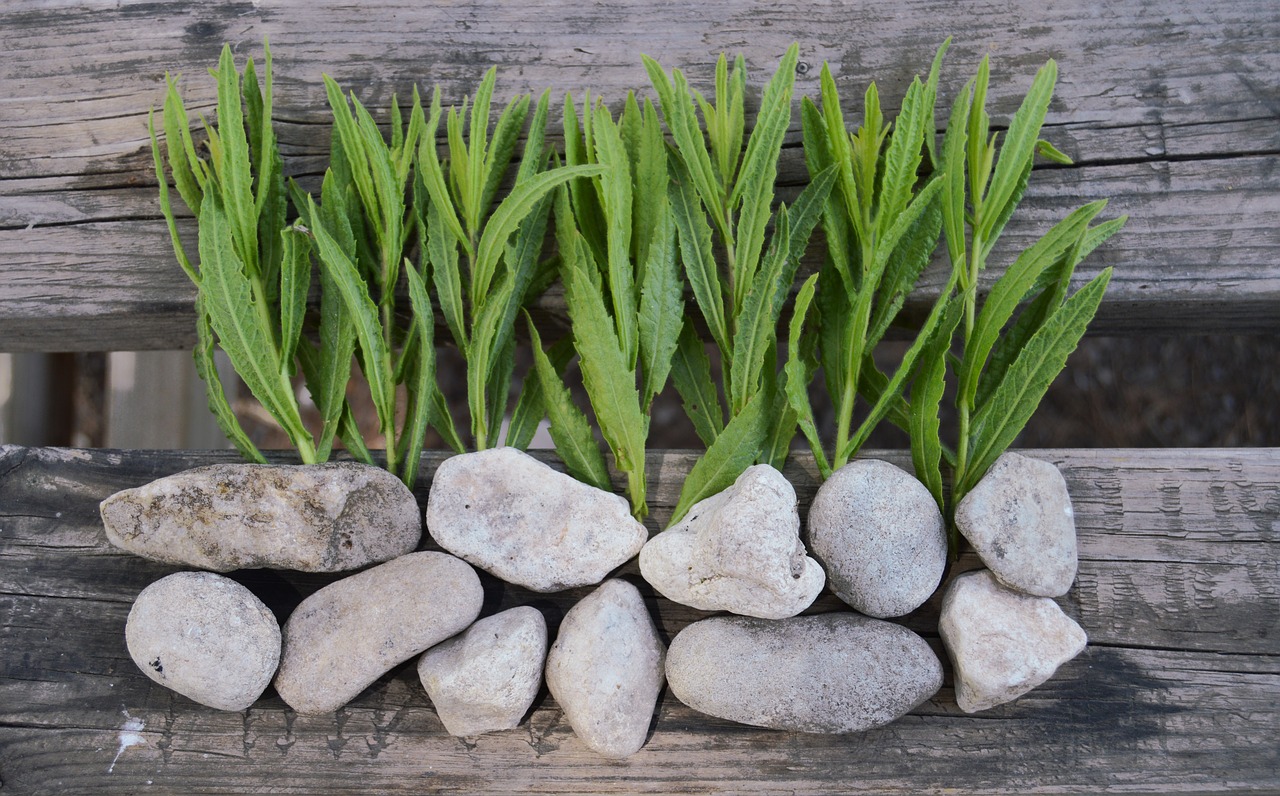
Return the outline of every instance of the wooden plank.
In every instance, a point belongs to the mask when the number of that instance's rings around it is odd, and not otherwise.
[[[939,694],[904,719],[877,730],[848,736],[820,736],[757,730],[701,716],[663,693],[649,742],[639,754],[622,762],[603,761],[581,745],[545,692],[520,729],[464,741],[446,735],[409,664],[399,667],[331,717],[298,717],[271,691],[243,714],[205,709],[152,683],[128,660],[122,633],[130,602],[143,587],[173,570],[111,549],[102,532],[95,505],[110,492],[192,466],[235,459],[232,453],[86,451],[0,448],[0,780],[15,792],[90,791],[314,792],[460,790],[520,793],[648,792],[751,793],[1119,791],[1200,792],[1280,788],[1280,654],[1280,450],[1033,451],[1062,468],[1073,495],[1080,537],[1080,578],[1061,603],[1088,631],[1092,646],[1048,683],[1017,702],[971,717],[955,706],[950,676]],[[332,577],[255,571],[237,574],[281,614]],[[694,455],[686,452],[651,453],[653,529],[666,519]],[[486,614],[518,604],[535,604],[554,626],[586,589],[537,596],[486,577]],[[704,615],[645,593],[665,638]],[[806,507],[816,486],[812,460],[798,455],[786,470]],[[903,620],[938,648],[936,599]],[[430,453],[415,491],[421,503],[441,454]],[[128,721],[141,722],[137,745],[127,745]],[[838,603],[827,594],[813,610],[837,610]],[[869,453],[906,465],[902,452]],[[639,582],[633,563],[622,574]]]
[[[941,98],[947,104],[983,52],[994,57],[993,114],[1007,120],[1035,67],[1052,55],[1063,75],[1048,119],[1050,138],[1083,165],[1043,171],[1009,234],[1009,245],[1022,245],[1072,206],[1099,196],[1114,196],[1112,211],[1133,215],[1128,230],[1088,261],[1081,280],[1109,264],[1118,269],[1095,329],[1106,334],[1139,331],[1254,331],[1280,328],[1279,192],[1274,190],[1280,146],[1268,76],[1280,69],[1280,10],[1270,4],[1176,1],[1155,10],[1129,3],[1100,14],[1082,4],[1045,4],[1024,0],[1000,5],[922,1],[895,4],[891,14],[869,2],[813,9],[796,3],[711,2],[677,7],[636,0],[566,13],[559,3],[443,5],[384,0],[377,3],[130,2],[109,7],[85,0],[49,4],[22,0],[0,10],[7,53],[0,75],[0,228],[0,345],[10,351],[167,348],[192,344],[191,289],[172,260],[154,199],[145,131],[146,110],[162,101],[162,73],[181,72],[193,112],[211,110],[212,86],[203,76],[224,40],[250,53],[269,35],[277,55],[277,106],[288,169],[314,177],[328,138],[327,114],[318,75],[325,70],[378,109],[397,91],[404,98],[414,82],[441,87],[447,102],[460,100],[490,63],[502,67],[499,96],[551,87],[554,94],[591,88],[616,101],[630,88],[647,92],[640,51],[688,70],[695,85],[705,88],[715,53],[744,51],[758,84],[790,40],[802,42],[798,94],[815,95],[820,63],[829,60],[852,116],[866,82],[874,77],[891,107],[913,74],[925,66],[945,31],[955,36]],[[784,156],[782,182],[793,185],[804,180],[797,150]],[[917,315],[941,284],[935,272],[909,310]],[[544,318],[563,318],[563,304],[554,293],[540,307]]]

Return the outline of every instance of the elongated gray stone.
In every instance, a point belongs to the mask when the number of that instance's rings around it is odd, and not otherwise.
[[[654,588],[673,601],[709,612],[723,610],[744,615],[773,619],[793,616],[808,607],[822,590],[826,578],[819,563],[807,555],[799,536],[800,525],[794,489],[778,470],[767,465],[756,465],[743,472],[731,487],[694,505],[683,520],[650,540],[641,551],[639,563],[642,575]]]
[[[136,599],[126,622],[126,645],[133,660],[150,679],[201,704],[223,710],[238,711],[246,709],[263,693],[276,670],[281,650],[281,633],[278,623],[266,606],[244,586],[223,576],[207,572],[180,572],[165,577],[145,588]]]
[[[957,703],[964,712],[973,713],[1016,699],[1051,678],[1059,667],[1083,651],[1088,643],[1085,632],[1050,598],[1029,596],[1001,585],[991,572],[984,570],[960,575],[952,581],[943,600],[939,631],[953,663]]]
[[[849,613],[835,613],[771,621],[741,617],[715,617],[690,624],[675,637],[667,654],[666,671],[670,691],[687,706],[706,714],[754,726],[813,733],[844,733],[861,731],[893,721],[931,697],[942,685],[942,665],[925,640],[899,625]]]
[[[316,572],[334,572],[356,569],[414,551],[421,537],[421,520],[413,494],[387,470],[350,461],[300,466],[221,464],[192,469],[114,494],[101,503],[100,511],[109,541],[121,548],[148,559],[218,571],[246,568],[274,568]]]
[[[541,684],[548,643],[546,621],[534,607],[522,606],[479,620],[463,633],[433,647],[423,654],[418,665],[419,676],[446,730],[454,736],[472,736],[516,727],[533,702]]]
[[[808,518],[809,548],[826,569],[828,582],[837,596],[859,612],[877,618],[901,616],[911,612],[929,598],[937,588],[946,565],[947,547],[944,519],[929,490],[913,476],[891,464],[876,460],[856,460],[842,467],[824,482],[813,499]]]
[[[507,582],[543,593],[599,583],[607,574],[636,555],[647,538],[646,528],[631,516],[625,498],[584,484],[513,448],[500,448],[453,456],[441,464],[434,476],[425,517],[430,536],[443,548]]]
[[[546,682],[577,736],[592,750],[610,758],[623,758],[635,753],[643,746],[664,679],[663,663],[665,650],[638,589],[624,580],[613,579],[605,582],[566,613],[546,663]]]
[[[1034,596],[1057,597],[1069,591],[1077,573],[1077,542],[1073,511],[1065,479],[1052,463],[1008,452],[1000,456],[976,486],[960,501],[955,512],[955,524],[997,579],[1007,586]]]
[[[282,699],[301,714],[326,714],[346,704],[391,668],[467,628],[480,613],[484,593],[477,575],[467,563],[445,553],[420,552],[409,554],[330,584],[305,599],[282,627],[283,649],[275,686]]]

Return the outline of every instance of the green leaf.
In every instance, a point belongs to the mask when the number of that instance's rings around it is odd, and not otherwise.
[[[258,274],[257,219],[253,192],[248,142],[246,136],[239,74],[236,70],[229,45],[224,45],[218,68],[218,125],[217,138],[222,154],[219,177],[221,198],[235,245],[236,253],[244,264],[245,272],[252,278]]]
[[[943,483],[941,469],[942,445],[940,433],[940,405],[945,389],[946,357],[964,306],[963,301],[953,301],[944,318],[935,330],[919,360],[919,372],[912,384],[908,429],[913,465],[918,479],[928,488],[940,510],[944,509]]]
[[[435,375],[435,351],[433,337],[434,322],[431,304],[423,279],[407,261],[403,270],[408,285],[414,325],[418,333],[418,361],[413,380],[409,388],[410,408],[401,439],[406,445],[401,459],[403,463],[402,481],[411,489],[415,483],[427,427],[432,411],[432,393],[437,390]]]
[[[487,424],[493,444],[497,445],[509,401],[511,382],[514,369],[514,350],[515,344],[513,330],[506,326],[500,326],[493,349],[493,355],[489,361],[489,375],[485,386],[486,404],[488,413]]]
[[[871,327],[866,340],[866,349],[873,349],[883,337],[903,305],[906,297],[932,259],[933,252],[937,247],[943,221],[943,215],[938,197],[941,191],[927,203],[924,210],[913,222],[898,242],[889,259],[880,285],[876,308],[871,320]],[[947,177],[938,178],[945,182]]]
[[[284,376],[293,376],[296,371],[294,355],[302,330],[311,278],[310,242],[305,232],[295,228],[281,229],[284,255],[280,278],[281,348],[280,358]]]
[[[762,374],[761,392],[770,399],[770,405],[766,410],[766,416],[771,418],[761,454],[756,463],[767,464],[779,470],[783,469],[790,454],[791,443],[795,437],[798,420],[798,414],[790,405],[786,391],[785,376],[780,374],[776,367],[766,367]],[[766,360],[772,364],[777,362],[777,343],[772,342]]]
[[[1046,115],[1057,77],[1056,63],[1051,59],[1038,72],[1029,91],[1009,125],[984,203],[984,212],[978,232],[984,240],[991,238],[995,223],[1009,204],[1015,202],[1014,195],[1020,183],[1022,174],[1034,157],[1038,137]]]
[[[693,98],[683,74],[679,69],[674,70],[670,80],[660,65],[650,57],[642,55],[642,61],[659,98],[666,124],[674,139],[679,160],[690,174],[686,180],[697,193],[718,225],[725,216],[724,202],[718,188],[706,142],[697,121]],[[721,235],[726,235],[728,230],[720,228]]]
[[[193,284],[199,286],[200,278],[185,252],[178,234],[176,222],[171,205],[168,188],[154,125],[154,110],[148,114],[148,127],[151,144],[154,167],[156,172],[159,191],[159,203],[165,220],[176,259]],[[176,179],[177,167],[173,167]]]
[[[363,206],[371,220],[381,221],[382,213],[379,207],[379,195],[370,166],[370,160],[366,152],[366,143],[347,98],[334,80],[326,75],[322,75],[328,100],[334,119],[334,137],[340,144],[346,173],[349,177]]]
[[[917,222],[927,211],[946,183],[945,176],[930,180],[905,210],[896,217],[878,243],[874,262],[868,275],[868,284],[878,285],[891,257],[901,241]]]
[[[832,470],[824,451],[816,426],[808,393],[808,387],[811,375],[810,370],[801,353],[801,340],[810,305],[813,299],[819,275],[813,274],[803,283],[797,296],[789,329],[788,356],[785,368],[785,385],[786,397],[802,431],[808,441],[823,480],[830,477]]]
[[[636,322],[637,313],[634,272],[631,260],[632,208],[632,189],[630,164],[620,134],[607,109],[602,106],[596,110],[594,129],[597,161],[604,170],[596,179],[607,226],[607,261],[608,289],[618,339],[626,361],[634,371],[638,350]]]
[[[730,414],[735,416],[757,391],[762,370],[766,365],[764,355],[771,341],[776,339],[777,315],[773,308],[782,306],[777,294],[788,290],[793,281],[797,261],[791,258],[789,250],[790,234],[788,216],[785,206],[779,209],[777,225],[770,250],[743,303],[733,344],[734,355],[729,372],[728,386]]]
[[[927,112],[925,123],[925,140],[929,156],[929,161],[934,171],[938,171],[939,161],[937,156],[935,139],[937,130],[935,114],[936,100],[942,62],[952,40],[949,36],[939,48],[935,55],[925,87],[925,105]]]
[[[1035,150],[1035,154],[1059,165],[1073,165],[1073,160],[1067,155],[1058,150],[1051,142],[1042,139],[1037,141]]]
[[[641,267],[636,280],[643,285],[647,275],[644,270],[652,256],[648,250],[654,240],[660,238],[660,228],[669,212],[669,201],[667,197],[668,175],[668,154],[656,110],[650,100],[646,99],[643,114],[643,120],[633,161],[634,165],[634,196],[640,197],[641,201],[633,201],[633,238],[636,262]]]
[[[945,174],[946,188],[941,200],[943,224],[949,257],[953,271],[959,275],[962,288],[968,289],[967,248],[965,230],[966,209],[965,200],[965,169],[967,146],[967,121],[970,115],[971,83],[956,98],[944,138],[941,166]]]
[[[639,349],[641,364],[641,390],[642,406],[647,411],[656,395],[662,391],[670,372],[680,333],[684,323],[683,285],[676,256],[675,225],[668,213],[660,217],[654,243],[647,248],[650,258],[645,267],[638,319]]]
[[[585,238],[598,261],[607,261],[607,243],[608,229],[599,195],[592,181],[581,179],[569,182],[568,191],[572,195],[571,214],[578,230]],[[571,166],[594,164],[593,119],[589,93],[583,100],[584,115],[581,126],[570,95],[566,95],[563,114],[565,157],[565,164]],[[556,218],[570,218],[561,214]]]
[[[710,446],[724,429],[723,413],[710,370],[710,362],[702,342],[694,330],[692,320],[686,317],[672,363],[671,378],[682,400],[685,413],[693,424],[696,432],[704,444]]]
[[[506,446],[526,450],[536,432],[538,425],[547,414],[540,381],[535,371],[530,371],[525,377],[504,441]],[[566,337],[552,345],[546,355],[550,361],[558,378],[562,379],[569,363],[573,359],[574,351],[571,338]]]
[[[265,464],[266,460],[241,427],[227,399],[215,361],[213,334],[202,299],[197,295],[195,311],[197,318],[197,342],[193,352],[196,369],[205,386],[208,407],[224,434],[244,458],[253,462]]]
[[[355,419],[354,414],[349,404],[344,403],[340,425],[340,436],[346,448],[360,462],[370,465],[374,464],[372,456],[364,442]]]
[[[458,254],[456,242],[447,232],[446,223],[437,203],[433,201],[428,205],[426,222],[427,230],[427,254],[441,311],[459,349],[466,349],[469,343],[464,321],[462,287]]]
[[[487,168],[489,164],[487,135],[492,94],[496,83],[496,65],[487,70],[476,92],[472,106],[468,135],[470,140],[467,151],[466,170],[466,179],[469,187],[463,195],[468,198],[468,216],[477,221],[486,208],[482,200],[488,178]]]
[[[670,162],[671,171],[670,198],[673,216],[679,235],[680,249],[690,287],[714,340],[725,361],[732,361],[732,348],[725,316],[719,272],[712,249],[711,231],[695,191],[688,171],[678,159],[673,157]]]
[[[668,527],[680,521],[694,504],[731,486],[740,474],[755,462],[762,451],[769,426],[765,410],[772,397],[758,392],[737,416],[732,419],[693,467],[686,478]]]
[[[971,454],[963,483],[958,485],[959,497],[972,488],[1023,429],[1051,384],[1064,367],[1067,357],[1075,348],[1097,310],[1113,271],[1108,267],[1064,303],[1029,340],[988,402],[979,408],[973,418],[971,429]]]
[[[533,324],[527,317],[534,362],[534,367],[550,422],[550,432],[557,452],[570,474],[581,481],[601,489],[611,491],[612,487],[606,464],[585,415],[573,403],[568,389],[561,380],[560,374],[543,350],[541,340]]]
[[[520,182],[544,169],[547,158],[544,151],[546,127],[549,114],[550,88],[540,95],[528,132],[515,182]],[[520,117],[522,121],[527,111],[527,101]],[[504,174],[507,166],[503,165],[501,170]]]
[[[163,123],[168,160],[178,192],[193,213],[198,217],[202,198],[208,178],[205,165],[197,155],[190,132],[190,126],[183,102],[172,78],[166,73],[166,94],[163,107]],[[154,127],[151,134],[154,141]]]
[[[495,126],[493,140],[487,153],[485,166],[486,178],[481,196],[481,208],[488,208],[492,203],[513,158],[517,142],[527,116],[531,99],[530,95],[522,95],[511,99],[502,112]],[[517,180],[532,175],[541,161],[542,139],[542,130],[536,118],[525,151],[525,155],[519,168],[520,176]],[[542,124],[545,125],[546,107],[542,104]],[[550,93],[543,93],[544,102]]]
[[[926,116],[931,115],[931,109],[925,106],[925,89],[917,77],[911,84],[903,100],[902,108],[894,124],[894,128],[884,160],[884,168],[876,213],[878,234],[884,236],[907,207],[918,179],[917,175],[923,156],[924,128]]]
[[[473,436],[478,450],[486,449],[494,442],[490,438],[489,413],[487,406],[490,376],[493,371],[493,360],[500,352],[497,348],[500,326],[515,286],[512,274],[504,274],[491,294],[475,311],[470,344],[464,352],[467,370],[467,390]]]
[[[471,241],[463,229],[447,186],[438,156],[436,135],[441,113],[439,86],[434,91],[428,122],[418,149],[418,163],[417,170],[422,176],[431,199],[431,205],[436,208],[444,225],[469,255],[473,253]]]

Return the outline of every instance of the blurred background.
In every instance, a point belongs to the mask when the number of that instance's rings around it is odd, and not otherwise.
[[[1201,447],[1280,446],[1280,337],[1260,335],[1211,335],[1156,338],[1087,337],[1075,352],[1017,443],[1021,447]],[[228,447],[205,405],[204,391],[187,351],[133,352],[56,354],[0,354],[0,443],[83,447],[204,449]],[[655,405],[649,446],[653,449],[702,447],[670,387]],[[232,401],[243,427],[262,449],[288,447],[285,437],[223,362],[223,380],[237,392]],[[454,350],[440,351],[439,377],[461,427],[465,427],[465,398],[462,360]],[[867,445],[871,448],[906,448],[906,436],[884,423]],[[376,425],[371,406],[356,407],[371,445],[376,445]],[[883,344],[883,367],[894,367],[906,343]],[[820,427],[830,424],[831,410],[823,395],[813,394]],[[348,391],[353,401],[367,400],[367,390],[355,383]],[[528,352],[523,350],[516,369],[517,377],[528,368]],[[535,437],[534,447],[551,447],[545,431]],[[431,435],[427,447],[443,447],[440,438]],[[588,406],[579,393],[579,406]],[[804,447],[802,436],[793,445]]]

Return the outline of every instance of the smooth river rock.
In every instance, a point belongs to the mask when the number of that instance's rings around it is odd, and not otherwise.
[[[523,605],[480,620],[462,634],[436,645],[424,653],[418,664],[419,676],[446,730],[454,736],[472,736],[516,727],[535,699],[541,684],[548,643],[547,625],[541,611]]]
[[[899,625],[849,613],[831,613],[773,621],[739,617],[715,617],[690,624],[675,637],[667,654],[666,673],[671,692],[682,702],[699,712],[749,725],[810,733],[844,733],[861,731],[891,722],[933,696],[942,686],[942,665],[925,640]]]
[[[316,572],[334,572],[356,569],[416,550],[421,534],[421,521],[414,495],[387,470],[350,461],[302,466],[242,464],[219,464],[192,469],[108,496],[99,506],[108,539],[119,548],[156,561],[218,571],[246,568],[272,568]]]
[[[542,593],[598,583],[609,573],[636,555],[648,537],[645,526],[631,517],[626,499],[580,482],[513,448],[498,448],[450,457],[440,465],[433,479],[426,512],[428,532],[441,547],[505,581]]]
[[[1086,633],[1051,599],[1026,595],[1002,586],[988,570],[962,574],[953,580],[944,597],[939,626],[941,636],[953,663],[957,704],[964,712],[973,713],[1016,699],[1052,677],[1058,668],[1084,650],[1087,643]]]
[[[955,524],[997,579],[1009,587],[1035,596],[1054,597],[1063,595],[1070,589],[1077,572],[1077,542],[1073,510],[1065,479],[1052,463],[1009,452],[1000,456],[976,486],[960,501],[955,512]]]
[[[550,691],[563,710],[576,735],[591,749],[609,758],[625,758],[643,747],[664,678],[664,648],[638,588],[623,580],[614,579],[607,581],[567,612],[546,662],[546,680]]]
[[[484,594],[477,573],[465,562],[441,552],[420,552],[407,555],[328,585],[304,600],[285,623],[280,667],[274,683],[278,694],[296,711],[303,714],[329,713],[346,704],[391,668],[467,628],[479,615]]]
[[[778,619],[797,615],[814,601],[826,582],[819,562],[807,556],[799,535],[800,527],[795,490],[779,471],[767,464],[749,467],[731,487],[694,505],[683,520],[649,541],[641,551],[639,562],[643,577],[668,599],[705,611],[724,611],[761,618]]]
[[[809,509],[808,530],[810,549],[825,568],[831,588],[839,598],[858,611],[871,617],[884,618],[906,615],[925,602],[937,588],[946,566],[947,542],[943,517],[929,490],[913,476],[886,461],[858,459],[840,468],[821,485]]]
[[[136,599],[127,619],[125,632],[127,651],[142,671],[154,681],[201,704],[222,710],[240,711],[249,707],[265,690],[277,668],[281,651],[281,631],[275,618],[265,605],[244,586],[223,576],[207,572],[180,572],[165,577],[144,589]]]

